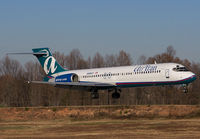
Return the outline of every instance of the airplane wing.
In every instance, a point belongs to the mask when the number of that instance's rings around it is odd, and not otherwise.
[[[107,88],[111,88],[116,87],[116,84],[107,83],[91,82],[53,82],[37,81],[29,81],[28,83],[44,84],[52,85],[56,87],[67,88],[73,87],[74,88],[94,88],[92,87],[97,88],[103,88],[101,89]]]

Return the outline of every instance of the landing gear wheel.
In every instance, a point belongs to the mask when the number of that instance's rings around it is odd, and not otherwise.
[[[116,92],[115,91],[112,95],[113,100],[114,99],[116,99],[120,98],[120,93]]]
[[[183,91],[184,93],[188,93],[188,85],[186,84],[187,85],[183,85]]]
[[[188,93],[188,89],[184,89],[183,91],[184,93]]]
[[[183,90],[184,93],[188,93],[188,87],[186,85]]]

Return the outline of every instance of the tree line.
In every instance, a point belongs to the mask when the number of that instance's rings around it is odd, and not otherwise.
[[[22,66],[18,60],[12,59],[8,56],[3,57],[5,58],[0,59],[0,106],[26,107],[29,106],[62,106],[85,105],[144,105],[167,104],[188,104],[192,105],[200,103],[200,83],[199,78],[189,86],[189,93],[183,93],[180,86],[170,86],[148,87],[128,88],[122,89],[122,91],[120,99],[112,99],[111,94],[107,91],[99,91],[99,99],[91,99],[91,92],[80,90],[76,90],[57,88],[49,85],[33,84],[28,84],[27,81],[37,80],[43,80],[45,74],[39,63],[37,59],[30,61],[26,63]],[[172,62],[183,64],[193,72],[198,75],[200,75],[200,63],[192,62],[187,59],[181,59],[176,56],[176,52],[172,46],[168,46],[165,52],[156,55],[151,57],[140,56],[138,60],[134,62],[129,53],[122,50],[117,54],[108,54],[104,56],[97,52],[93,57],[84,58],[79,50],[80,49],[74,49],[67,55],[63,54],[65,53],[56,52],[53,54],[57,61],[64,67],[70,70],[77,69],[81,69],[107,67],[123,66],[135,64],[152,64],[156,61],[157,63],[161,63]]]

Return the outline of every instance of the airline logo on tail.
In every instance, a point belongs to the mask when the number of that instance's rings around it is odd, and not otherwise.
[[[47,75],[49,75],[60,72],[65,71],[57,62],[56,60],[52,55],[49,49],[50,48],[37,48],[33,49],[34,54],[38,59],[44,70]]]
[[[55,58],[51,56],[50,56],[45,60],[44,65],[44,70],[46,74],[49,74],[50,70],[52,74],[53,73],[56,71],[57,67],[56,65],[55,67],[55,62],[56,62]],[[49,63],[49,67],[48,64],[51,59],[50,65]]]
[[[47,54],[42,57],[45,57],[46,59],[43,66],[44,68],[45,73],[48,74],[49,74],[50,70],[52,74],[53,73],[55,72],[57,68],[56,64],[56,60],[53,56],[49,56],[49,52],[47,50],[43,50],[40,52],[44,52]]]

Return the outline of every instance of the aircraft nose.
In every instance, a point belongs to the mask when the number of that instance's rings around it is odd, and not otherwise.
[[[191,74],[190,78],[192,82],[193,81],[197,79],[197,78],[196,74],[192,73]]]

